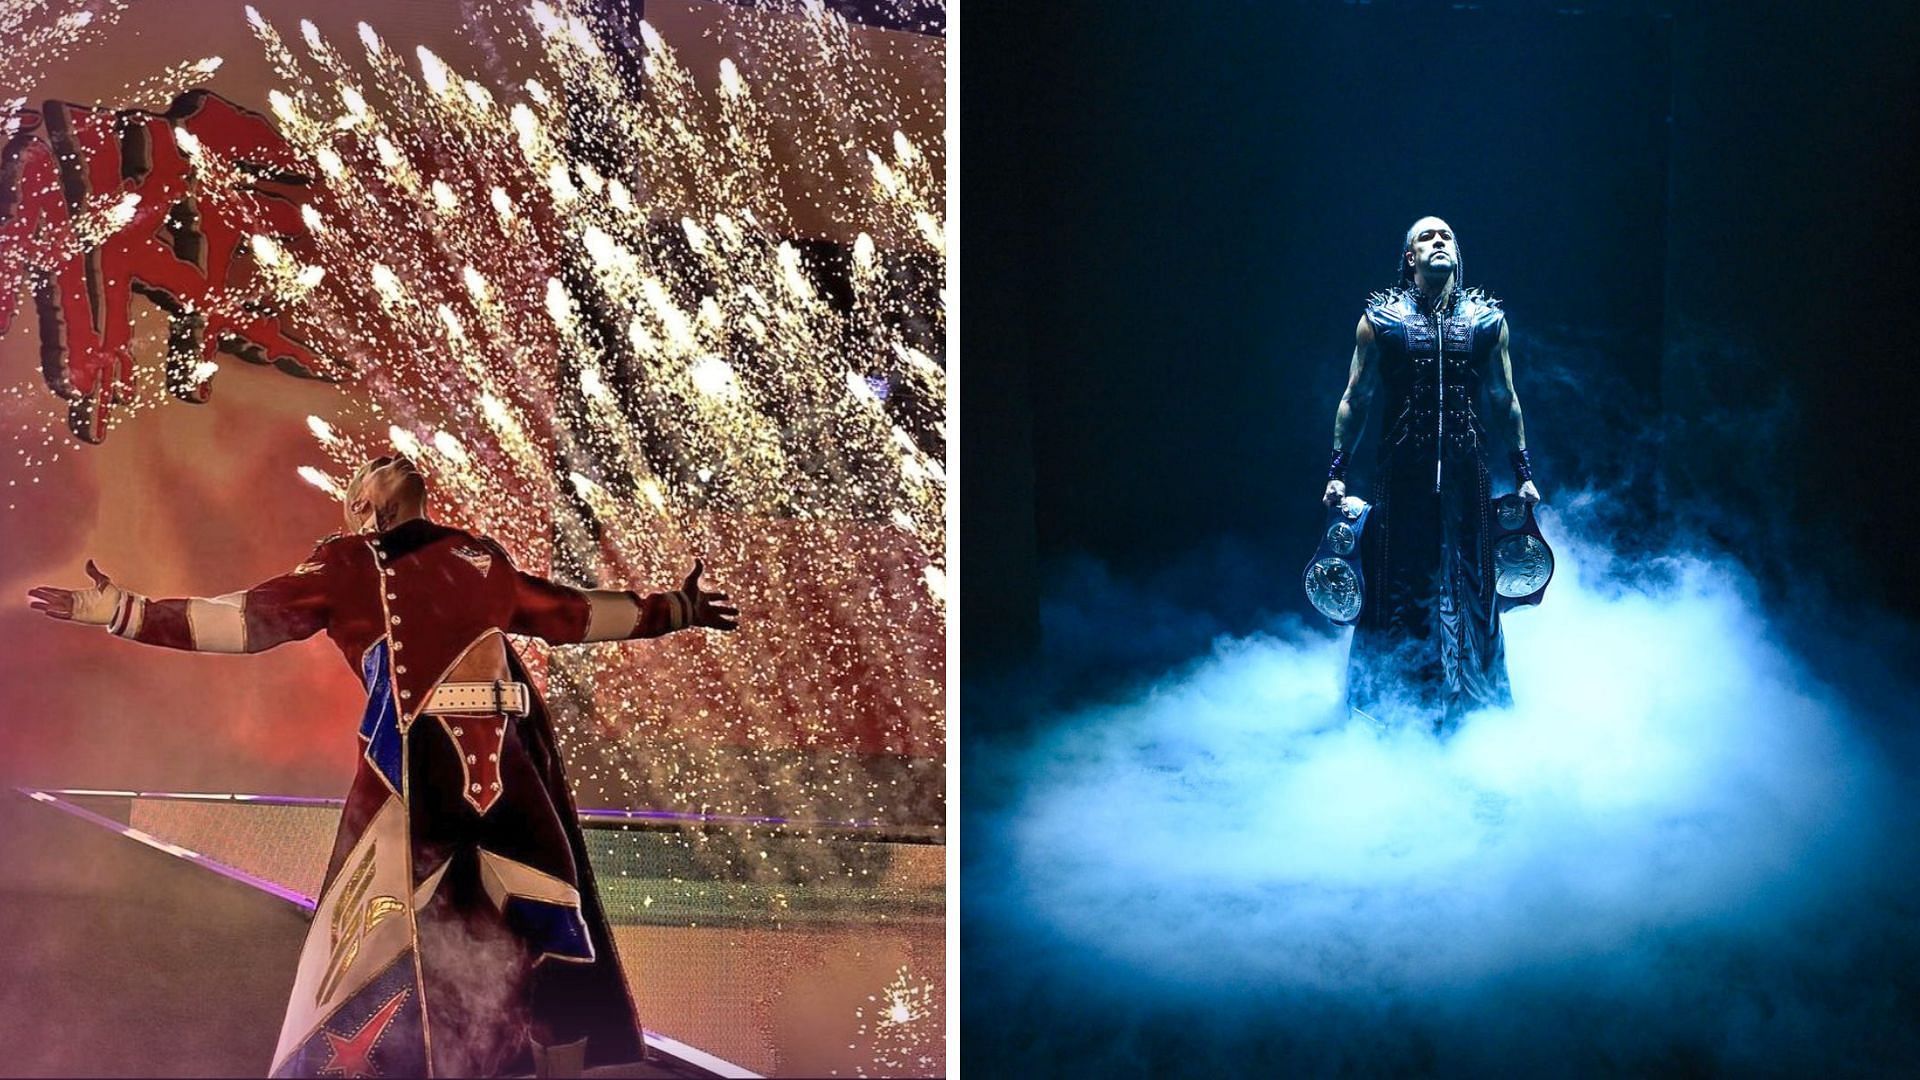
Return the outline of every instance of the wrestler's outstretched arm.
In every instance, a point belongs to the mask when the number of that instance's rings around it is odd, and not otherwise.
[[[85,568],[94,585],[80,591],[44,585],[29,591],[30,606],[54,619],[105,627],[114,635],[152,645],[200,652],[253,653],[311,636],[326,625],[328,611],[326,583],[328,567],[323,544],[298,568],[248,589],[216,597],[150,599],[117,585],[89,559]]]
[[[731,631],[738,627],[738,609],[729,605],[726,593],[703,590],[698,583],[705,568],[699,560],[679,590],[642,596],[627,590],[576,589],[516,569],[516,609],[509,632],[538,637],[552,644],[572,644],[655,637],[681,629],[698,628]],[[496,542],[492,544],[496,553],[512,562]]]

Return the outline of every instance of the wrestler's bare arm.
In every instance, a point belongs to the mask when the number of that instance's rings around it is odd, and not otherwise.
[[[1522,408],[1514,388],[1512,363],[1509,348],[1509,330],[1503,317],[1496,349],[1499,366],[1499,377],[1493,381],[1489,391],[1492,406],[1490,413],[1496,423],[1504,423],[1503,429],[1515,451],[1526,450],[1525,429]],[[1542,496],[1533,480],[1527,479],[1518,486],[1518,494],[1530,502],[1538,502]]]
[[[1377,384],[1377,366],[1378,347],[1372,324],[1363,315],[1356,329],[1356,341],[1350,365],[1349,381],[1336,410],[1333,439],[1333,450],[1350,453],[1364,426],[1371,400]],[[1323,498],[1329,505],[1344,497],[1346,488],[1343,480],[1333,479],[1328,482]]]
[[[1509,348],[1509,333],[1504,317],[1501,321],[1500,334],[1496,348],[1500,373],[1490,389],[1493,407],[1490,414],[1496,418],[1504,417],[1506,424],[1505,431],[1514,449],[1526,449],[1522,408],[1514,388],[1512,366]]]

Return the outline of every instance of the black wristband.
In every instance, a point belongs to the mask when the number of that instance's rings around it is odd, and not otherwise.
[[[1332,451],[1328,471],[1328,477],[1329,481],[1339,480],[1344,482],[1346,475],[1347,456],[1344,450],[1336,449]]]
[[[1510,452],[1510,460],[1516,480],[1517,485],[1533,481],[1533,472],[1531,464],[1530,453],[1527,449],[1521,448]]]

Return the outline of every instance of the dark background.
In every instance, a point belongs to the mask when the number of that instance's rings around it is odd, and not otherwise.
[[[1790,6],[1689,3],[1477,4],[1336,1],[1131,6],[1067,0],[1047,5],[969,5],[963,29],[962,622],[964,1060],[991,1075],[1204,1068],[1270,1073],[1283,1046],[1171,1023],[1136,1031],[1029,988],[1049,962],[968,903],[964,882],[999,857],[972,827],[1015,783],[1009,750],[1042,728],[1049,707],[1149,678],[1205,651],[1210,638],[1311,614],[1297,584],[1317,522],[1333,415],[1365,294],[1390,282],[1404,229],[1421,214],[1443,215],[1459,233],[1467,280],[1501,297],[1511,320],[1517,386],[1547,501],[1604,492],[1597,521],[1629,555],[1684,541],[1731,554],[1754,573],[1765,604],[1833,617],[1805,634],[1814,662],[1858,660],[1861,685],[1913,669],[1920,600],[1920,497],[1915,265],[1920,246],[1920,6],[1896,3]],[[1705,1044],[1629,1065],[1597,1046],[1571,1072],[1712,1073],[1716,1056]],[[1819,986],[1839,1016],[1853,993],[1917,992],[1910,976],[1828,974]],[[1886,1030],[1853,1061],[1895,1061],[1912,1032]],[[1813,1029],[1782,1070],[1823,1061]],[[1890,936],[1882,954],[1907,957],[1916,943]],[[1442,1059],[1416,1057],[1412,1072],[1446,1071]]]
[[[1467,279],[1503,299],[1513,330],[1517,385],[1548,500],[1590,485],[1627,495],[1618,526],[1629,545],[1665,512],[1698,527],[1778,588],[1804,585],[1803,567],[1909,617],[1920,610],[1920,566],[1909,554],[1920,498],[1912,483],[1920,377],[1915,362],[1916,116],[1920,19],[1910,4],[1842,4],[1819,11],[1697,4],[1591,4],[1567,14],[1546,5],[1312,2],[1142,6],[1068,1],[1045,5],[978,5],[964,28],[963,665],[971,678],[1016,669],[1040,644],[1039,598],[1079,555],[1144,583],[1228,549],[1251,579],[1223,582],[1209,606],[1230,629],[1278,609],[1308,612],[1295,581],[1309,551],[1336,404],[1365,294],[1390,282],[1404,229],[1423,213],[1445,216],[1460,235]]]

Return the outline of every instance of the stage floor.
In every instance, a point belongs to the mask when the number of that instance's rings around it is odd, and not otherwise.
[[[308,915],[300,901],[317,893],[338,810],[327,805],[64,793],[36,798],[9,792],[0,798],[0,935],[0,1057],[16,1075],[259,1075],[270,1054]],[[944,847],[730,831],[693,840],[685,826],[590,828],[588,836],[604,900],[635,997],[664,1071],[593,1075],[936,1075],[943,1069],[945,1013]],[[739,860],[711,858],[715,844],[738,856],[744,839],[760,868],[743,875]]]

